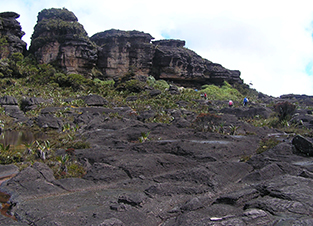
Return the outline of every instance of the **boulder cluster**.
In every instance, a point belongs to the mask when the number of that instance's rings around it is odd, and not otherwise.
[[[243,82],[240,76],[240,71],[227,69],[220,65],[203,58],[191,50],[185,48],[185,41],[179,40],[165,40],[151,41],[154,39],[150,34],[138,31],[123,31],[114,29],[98,33],[88,38],[87,33],[74,14],[66,9],[56,9],[52,8],[43,10],[39,13],[32,37],[29,52],[35,56],[38,63],[52,64],[67,73],[75,73],[84,75],[88,77],[110,78],[123,76],[127,73],[133,73],[146,76],[151,75],[158,79],[170,80],[188,86],[195,85],[212,84],[221,85],[225,81],[231,84],[237,83],[242,84]],[[19,47],[18,51],[22,52],[25,48],[25,43],[19,39],[24,35],[16,19],[19,15],[15,13],[2,13],[0,17],[4,18],[3,21],[7,20],[14,24],[14,26],[4,26],[0,27],[4,31],[13,33],[16,40],[13,45],[11,40],[8,46]],[[92,73],[95,69],[101,72],[96,75]],[[1,31],[1,35],[5,37],[6,33]]]

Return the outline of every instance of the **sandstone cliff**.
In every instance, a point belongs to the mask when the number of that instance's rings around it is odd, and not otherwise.
[[[161,40],[152,42],[155,46],[155,52],[153,60],[152,75],[157,78],[161,79],[170,80],[186,85],[191,83],[202,84],[209,84],[211,83],[219,85],[223,84],[223,81],[227,81],[231,84],[236,83],[244,83],[240,78],[240,71],[235,71],[229,70],[223,67],[219,64],[213,63],[208,60],[203,58],[194,52],[184,47],[186,41],[176,40]]]
[[[131,70],[131,71],[145,75],[148,75],[150,72],[152,64],[152,60],[154,52],[154,46],[150,43],[153,38],[150,34],[142,32],[136,31],[124,31],[112,29],[110,30],[98,33],[92,36],[91,39],[93,41],[99,46],[98,59],[97,65],[98,67],[106,77],[112,77],[119,76],[123,75]]]
[[[114,29],[97,33],[89,39],[87,33],[74,14],[66,9],[53,9],[45,9],[39,12],[32,36],[29,52],[33,54],[39,63],[52,64],[58,68],[69,74],[73,73],[96,77],[107,78],[120,77],[130,72],[139,75],[147,76],[152,75],[158,79],[162,79],[172,81],[187,86],[200,86],[206,84],[212,84],[221,85],[225,80],[231,84],[238,83],[244,83],[240,77],[240,71],[227,69],[220,65],[203,58],[191,50],[185,48],[185,41],[179,40],[165,40],[151,41],[154,39],[150,34],[138,31],[123,31]],[[8,12],[0,14],[4,19],[1,20],[0,28],[1,34],[5,34],[8,40],[8,44],[3,46],[9,51],[1,51],[2,55],[6,56],[11,52],[17,51],[22,52],[25,48],[26,44],[20,39],[24,33],[23,33],[19,24],[15,19],[20,15]],[[94,68],[97,68],[101,73],[91,75]]]
[[[20,15],[14,12],[2,12],[4,13],[0,13],[0,58],[5,58],[9,57],[12,53],[18,52],[21,53],[25,53],[26,51],[26,44],[25,42],[21,40],[22,37],[25,33],[20,29],[22,29],[20,23],[16,20]]]
[[[92,45],[86,32],[74,14],[66,9],[45,9],[38,14],[37,23],[34,29],[30,48],[30,52],[34,54],[39,64],[40,63],[51,63],[69,73],[76,73],[87,74],[95,65],[97,57],[96,48]]]

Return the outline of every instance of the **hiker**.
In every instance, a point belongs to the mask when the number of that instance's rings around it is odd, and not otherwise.
[[[233,101],[231,100],[229,100],[229,107],[232,107],[233,105]]]
[[[204,94],[204,98],[206,101],[207,97],[207,94],[205,92]]]
[[[246,106],[249,101],[247,97],[245,97],[243,101],[243,106]]]

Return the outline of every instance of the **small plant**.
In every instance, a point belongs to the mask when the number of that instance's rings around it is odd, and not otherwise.
[[[10,145],[5,145],[2,143],[0,143],[0,150],[1,152],[5,152],[9,151],[10,147]]]
[[[48,140],[43,142],[43,144],[40,144],[37,140],[35,141],[37,145],[37,157],[43,160],[46,160],[47,156],[47,154],[49,154],[51,150],[51,145],[49,141]]]
[[[142,143],[147,141],[148,139],[149,141],[148,135],[149,137],[150,132],[145,133],[143,132],[142,132],[140,137],[139,138],[139,142]]]
[[[34,146],[35,141],[34,141],[30,143],[23,143],[23,145],[24,145],[26,149],[26,153],[29,154],[34,154],[33,149],[32,151],[33,144]]]
[[[281,142],[276,139],[276,138],[271,137],[269,138],[265,138],[260,141],[259,146],[259,147],[256,152],[258,153],[256,154],[260,154],[267,150],[268,150],[274,147]]]
[[[66,154],[62,156],[57,156],[56,159],[59,163],[60,165],[59,171],[62,172],[67,172],[67,166],[66,166],[70,159],[70,156],[67,154]]]
[[[221,126],[223,127],[225,125],[220,123],[221,119],[221,117],[217,115],[209,113],[200,113],[194,121],[193,124],[195,128],[203,132],[207,131],[212,132],[220,132]]]
[[[246,162],[252,157],[248,155],[245,155],[240,158],[240,162]]]
[[[231,124],[229,127],[230,129],[230,135],[235,135],[240,126],[236,126]]]

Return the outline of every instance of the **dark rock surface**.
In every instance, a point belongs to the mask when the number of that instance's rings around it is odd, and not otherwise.
[[[110,109],[102,105],[77,108],[50,107],[42,110],[40,116],[31,120],[44,128],[45,123],[39,123],[38,118],[48,120],[57,124],[54,128],[60,129],[59,118],[53,119],[55,113],[61,111],[72,119],[72,123],[81,125],[80,134],[91,144],[90,148],[77,150],[73,153],[79,162],[86,166],[87,172],[82,178],[73,178],[56,180],[50,168],[43,163],[37,163],[21,171],[14,177],[1,184],[0,190],[11,195],[9,213],[17,218],[17,222],[5,217],[0,218],[0,225],[7,225],[9,220],[15,225],[160,225],[167,226],[176,225],[311,225],[313,219],[311,215],[313,206],[312,195],[313,171],[312,156],[304,154],[303,149],[308,150],[306,143],[311,144],[309,139],[287,136],[279,131],[263,127],[254,127],[238,118],[253,117],[255,113],[240,114],[234,109],[221,115],[221,121],[225,122],[223,133],[202,132],[192,127],[196,116],[183,110],[170,110],[173,120],[171,124],[149,123],[143,122],[153,116],[153,111],[139,112],[134,115],[130,107],[118,107]],[[274,136],[280,136],[281,142],[275,147],[260,154],[255,154],[260,140]],[[267,108],[251,107],[240,110],[255,112],[270,112]],[[235,125],[239,127],[236,135],[229,135],[228,125]],[[149,134],[148,138],[140,143],[138,138],[144,134]],[[109,117],[117,113],[119,117]]]
[[[22,40],[21,39],[24,34],[25,34],[22,30],[20,23],[16,20],[20,15],[14,12],[3,12],[1,13],[0,14],[0,38],[4,39],[6,43],[3,45],[1,45],[0,58],[7,58],[13,53],[21,53],[25,54],[26,52],[26,43]]]

